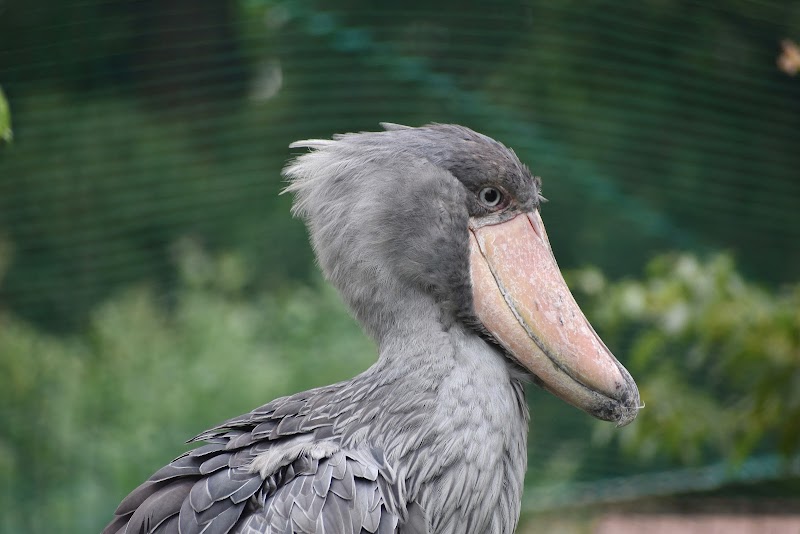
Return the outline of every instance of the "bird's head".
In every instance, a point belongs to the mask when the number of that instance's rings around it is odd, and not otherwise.
[[[419,128],[385,125],[386,131],[339,135],[332,140],[307,140],[291,145],[313,149],[290,163],[283,172],[291,182],[287,189],[296,195],[294,211],[306,220],[321,269],[342,294],[358,319],[379,342],[403,319],[402,308],[411,314],[420,298],[435,305],[443,326],[460,323],[502,347],[507,357],[530,373],[538,384],[566,401],[599,418],[625,425],[633,420],[640,406],[637,384],[600,339],[579,308],[560,274],[540,215],[541,183],[508,147],[462,126],[434,124]]]

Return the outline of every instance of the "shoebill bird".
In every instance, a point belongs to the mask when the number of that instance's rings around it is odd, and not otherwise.
[[[290,146],[309,149],[286,167],[287,190],[295,195],[294,213],[305,219],[320,267],[379,348],[378,362],[354,379],[281,398],[205,432],[191,441],[205,442],[161,469],[124,499],[105,533],[426,533],[511,533],[517,525],[526,463],[526,437],[529,417],[523,385],[528,379],[589,414],[621,426],[632,422],[639,408],[639,393],[632,378],[595,333],[569,292],[553,256],[540,214],[541,184],[506,146],[462,126],[437,124],[416,128],[385,124],[385,131],[340,135],[331,140],[302,140]]]

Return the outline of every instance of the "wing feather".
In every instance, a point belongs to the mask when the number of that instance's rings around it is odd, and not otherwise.
[[[250,498],[264,485],[264,481],[259,477],[253,477],[249,479],[230,495],[230,499],[235,505],[245,501]]]
[[[394,472],[380,449],[341,450],[337,420],[353,419],[354,415],[334,406],[360,391],[340,391],[348,385],[340,384],[279,399],[203,433],[190,441],[208,441],[175,459],[128,495],[118,507],[114,521],[104,530],[104,534],[133,533],[225,534],[230,533],[310,533],[322,534],[396,532],[404,512]],[[250,466],[258,458],[260,466],[273,465],[276,470],[264,472]],[[260,462],[263,454],[279,461]]]
[[[179,534],[179,518],[177,514],[175,514],[158,526],[154,532],[154,534]]]
[[[338,451],[328,458],[319,460],[313,472],[305,472],[285,482],[265,501],[264,506],[243,519],[241,525],[237,525],[235,532],[254,532],[270,533],[289,532],[313,534],[374,533],[383,528],[385,532],[395,532],[402,516],[399,510],[391,510],[379,487],[379,478],[388,486],[394,484],[392,470],[386,465],[377,464],[374,459],[383,455],[360,451]],[[360,463],[366,459],[372,464],[365,466]]]
[[[129,532],[151,532],[157,529],[163,522],[176,514],[176,510],[184,500],[194,484],[194,479],[186,479],[177,483],[169,485],[152,494],[130,517],[127,528]]]
[[[200,474],[204,475],[208,475],[228,466],[230,460],[233,455],[229,453],[227,454],[219,454],[204,461],[199,467]]]

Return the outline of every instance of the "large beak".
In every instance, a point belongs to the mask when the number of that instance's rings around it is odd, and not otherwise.
[[[630,423],[636,416],[640,403],[638,389],[630,374],[617,360],[595,332],[576,303],[561,274],[552,252],[540,214],[536,211],[499,223],[482,223],[476,219],[470,220],[471,272],[475,313],[486,329],[517,361],[539,379],[543,387],[569,403],[601,419],[616,422],[619,427]]]

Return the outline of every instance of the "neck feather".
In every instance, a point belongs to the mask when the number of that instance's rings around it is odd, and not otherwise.
[[[522,487],[526,465],[528,414],[521,377],[499,350],[459,324],[447,329],[428,321],[421,314],[418,320],[409,320],[385,336],[379,362],[357,380],[364,380],[372,393],[361,405],[373,407],[368,413],[353,418],[354,426],[348,433],[356,442],[365,439],[383,450],[390,462],[398,468],[398,477],[405,481],[406,500],[418,502],[437,521],[455,521],[454,525],[437,524],[436,532],[513,531],[513,519],[518,517]],[[503,527],[503,521],[512,521]]]

